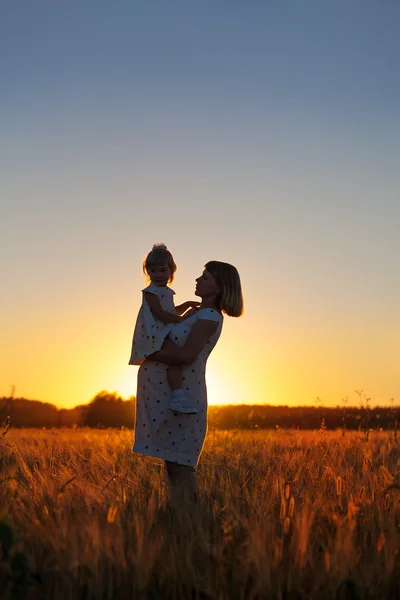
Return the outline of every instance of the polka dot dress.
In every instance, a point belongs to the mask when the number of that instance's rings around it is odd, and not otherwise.
[[[160,349],[164,341],[171,329],[173,324],[166,325],[154,317],[146,300],[144,291],[159,296],[161,308],[166,311],[171,313],[176,314],[173,298],[175,292],[167,286],[157,286],[152,283],[146,288],[142,290],[142,304],[138,314],[133,337],[131,355],[129,362],[132,365],[140,365],[145,359],[149,355]]]
[[[136,418],[133,451],[188,466],[196,466],[204,443],[207,425],[207,392],[205,378],[206,361],[217,342],[221,333],[223,318],[219,312],[205,307],[181,323],[174,325],[169,335],[170,339],[179,346],[183,345],[194,323],[201,318],[218,322],[217,330],[208,341],[194,362],[189,365],[184,365],[182,369],[183,386],[190,402],[197,407],[197,414],[188,415],[172,412],[169,407],[171,391],[167,379],[167,364],[145,360],[138,370],[138,382],[136,402]]]

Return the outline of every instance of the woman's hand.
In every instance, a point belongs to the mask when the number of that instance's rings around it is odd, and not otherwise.
[[[169,339],[165,339],[160,350],[155,352],[147,357],[146,360],[153,361],[160,361],[162,362],[161,358],[165,352],[170,352],[175,349],[176,351],[177,346],[170,340]]]
[[[165,339],[162,345],[162,350],[164,350],[168,351],[176,348],[176,344],[174,344],[171,340],[167,339]]]

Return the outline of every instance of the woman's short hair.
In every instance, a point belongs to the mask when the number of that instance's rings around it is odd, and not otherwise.
[[[152,250],[148,254],[144,260],[142,265],[143,269],[143,273],[147,276],[149,275],[147,270],[157,265],[161,265],[165,264],[169,267],[171,274],[168,280],[168,284],[172,282],[174,278],[174,274],[176,271],[177,267],[173,258],[172,253],[168,250],[166,245],[162,243],[154,244]]]
[[[243,303],[243,298],[240,277],[236,268],[232,265],[228,263],[217,261],[210,261],[205,265],[205,269],[216,279],[219,289],[219,297],[218,304],[219,308],[229,316],[238,317],[242,315],[244,310]]]

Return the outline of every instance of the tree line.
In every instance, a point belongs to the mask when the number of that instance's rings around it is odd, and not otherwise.
[[[344,407],[304,406],[243,405],[209,406],[209,428],[226,430],[233,429],[262,429],[297,428],[306,430],[322,428],[331,429],[367,430],[371,429],[396,430],[400,422],[400,408],[395,405],[371,408],[368,403],[357,407]],[[135,417],[135,398],[124,399],[115,393],[101,391],[87,404],[70,409],[59,409],[54,404],[20,398],[0,398],[0,423],[8,421],[11,427],[43,427],[48,428],[71,427],[125,427],[133,429]]]

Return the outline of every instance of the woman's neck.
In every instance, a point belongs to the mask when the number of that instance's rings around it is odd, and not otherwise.
[[[219,310],[218,306],[217,308],[216,298],[214,297],[210,297],[212,298],[203,298],[200,305],[201,308],[211,308],[217,310]]]

